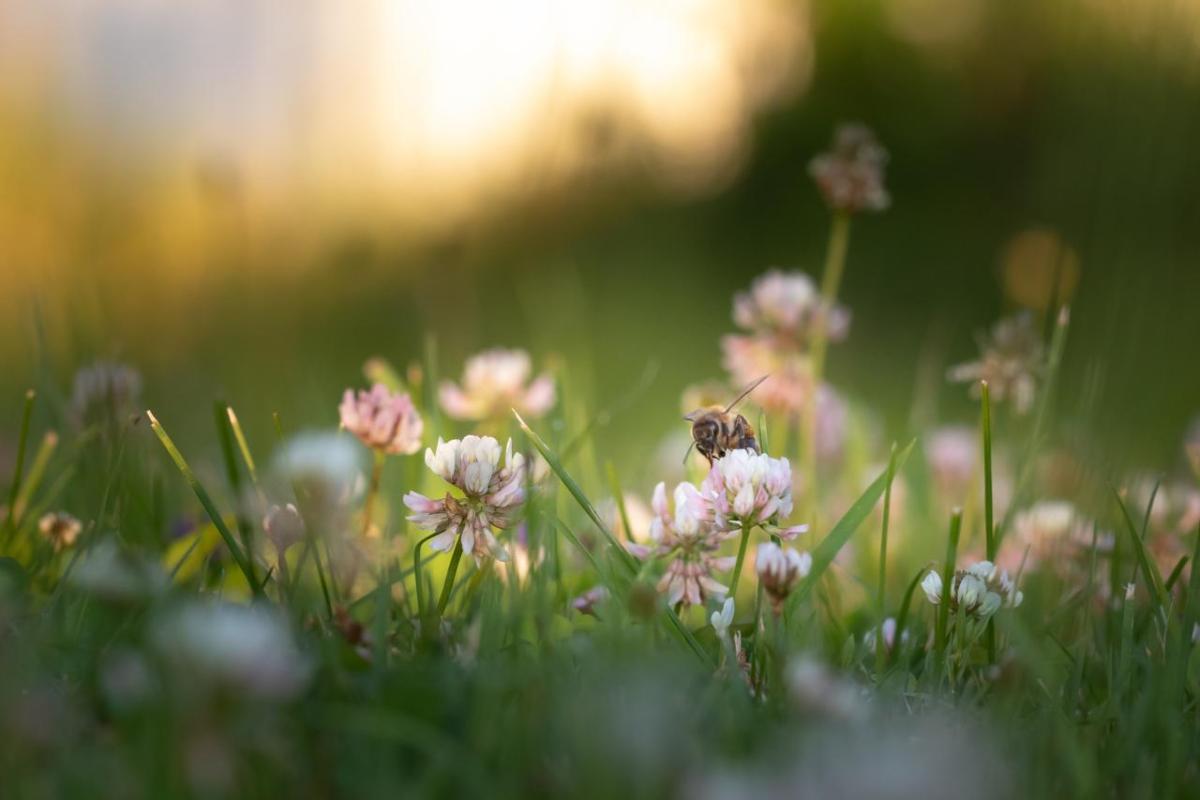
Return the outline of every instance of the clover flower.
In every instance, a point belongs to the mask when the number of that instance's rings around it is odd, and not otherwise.
[[[222,602],[191,602],[168,612],[158,619],[151,632],[151,641],[162,657],[178,669],[181,681],[190,686],[197,680],[211,688],[235,691],[253,699],[272,701],[283,701],[293,698],[306,687],[311,676],[311,665],[299,650],[284,619],[263,605],[245,606]]]
[[[945,494],[960,495],[967,490],[981,463],[979,452],[979,434],[971,427],[954,425],[937,428],[927,437],[924,448],[931,475],[938,489]]]
[[[448,493],[441,499],[433,499],[410,490],[404,497],[404,504],[415,513],[407,518],[421,529],[438,533],[429,543],[431,549],[444,552],[451,550],[457,538],[461,537],[463,552],[472,555],[478,564],[488,557],[503,561],[507,558],[492,532],[492,528],[505,529],[512,523],[514,515],[525,499],[525,458],[519,453],[513,453],[511,439],[507,443],[501,468],[501,447],[494,437],[469,436],[445,442],[439,438],[436,449],[426,449],[425,464],[435,473],[463,493],[460,499]]]
[[[389,454],[413,454],[420,448],[424,422],[407,393],[393,393],[383,384],[377,383],[369,390],[346,390],[339,408],[340,419],[342,426],[370,448]]]
[[[803,272],[772,269],[754,279],[749,291],[737,293],[734,298],[733,319],[739,327],[757,334],[765,334],[805,346],[821,327],[829,341],[839,341],[845,337],[849,326],[849,312],[842,306],[829,306],[809,275]]]
[[[702,605],[708,597],[724,598],[729,588],[713,578],[713,573],[731,570],[736,560],[732,557],[721,557],[716,554],[727,534],[714,526],[712,508],[704,494],[692,484],[685,482],[678,484],[673,494],[674,512],[668,502],[665,483],[660,482],[655,488],[651,505],[654,516],[650,528],[651,545],[626,544],[627,549],[642,560],[656,557],[671,558],[656,588],[659,593],[666,594],[668,604]]]
[[[295,505],[290,502],[283,506],[273,505],[269,508],[262,521],[263,532],[268,540],[272,542],[281,558],[291,546],[303,540],[304,536],[304,523]]]
[[[953,613],[961,608],[967,615],[975,619],[984,620],[992,616],[1002,607],[1016,608],[1023,601],[1023,593],[1018,590],[1006,571],[987,561],[980,561],[965,570],[957,570],[952,578],[950,594],[950,608]],[[938,605],[942,602],[943,584],[941,575],[935,570],[931,570],[922,581],[922,588],[931,604]]]
[[[798,552],[791,547],[783,548],[773,543],[762,544],[757,548],[756,569],[761,585],[771,600],[775,613],[779,613],[784,602],[799,580],[807,576],[812,568],[812,556],[806,552]]]
[[[725,456],[715,461],[701,488],[703,496],[711,507],[714,527],[723,532],[730,532],[757,525],[774,535],[790,540],[807,530],[805,525],[783,528],[778,528],[778,521],[790,515],[793,509],[791,468],[787,458],[775,458],[747,449],[729,451]]]
[[[77,371],[74,377],[73,388],[70,406],[72,418],[80,425],[87,425],[106,420],[116,420],[133,413],[139,408],[139,398],[142,387],[142,378],[136,370],[121,363],[109,361],[98,361]]]
[[[977,398],[981,395],[980,381],[987,381],[991,399],[998,403],[1011,402],[1016,413],[1025,414],[1032,408],[1044,361],[1044,346],[1030,314],[1024,313],[997,321],[989,336],[981,337],[979,343],[981,354],[979,360],[954,366],[948,372],[949,379],[956,382],[969,382],[971,396]]]
[[[896,636],[897,622],[895,618],[889,617],[884,620],[881,626],[873,626],[863,634],[863,644],[868,652],[873,652],[876,646],[877,632],[882,628],[884,648],[888,651],[894,650],[896,643]],[[909,630],[905,630],[901,636],[901,644],[907,644],[910,638]]]
[[[60,552],[74,544],[82,530],[82,522],[66,512],[53,512],[43,515],[38,522],[38,533],[51,544],[55,552]]]
[[[815,157],[809,164],[809,172],[816,183],[826,203],[832,210],[849,213],[885,210],[890,204],[890,197],[884,186],[884,173],[888,157],[887,151],[879,144],[871,130],[864,125],[851,123],[839,125],[835,131],[831,150]]]
[[[439,388],[439,400],[446,413],[454,419],[479,421],[506,417],[514,408],[525,417],[536,418],[545,415],[553,406],[557,395],[551,375],[543,374],[530,382],[532,367],[530,357],[524,350],[509,350],[497,348],[480,353],[467,360],[461,386],[445,380]]]
[[[1067,572],[1072,565],[1071,558],[1090,549],[1093,541],[1094,524],[1080,513],[1071,502],[1064,500],[1043,500],[1017,513],[1014,518],[1011,533],[1004,542],[997,560],[1006,568],[1014,568],[1024,559],[1030,568],[1049,562],[1061,573]],[[1112,534],[1101,532],[1096,534],[1096,545],[1103,552],[1110,551],[1115,542]]]

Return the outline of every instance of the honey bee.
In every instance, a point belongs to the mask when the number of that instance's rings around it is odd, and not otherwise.
[[[750,449],[756,452],[761,452],[754,430],[745,417],[740,414],[731,417],[732,410],[768,377],[764,375],[749,385],[736,399],[723,409],[719,406],[695,410],[683,418],[692,423],[692,442],[684,456],[685,463],[693,445],[706,458],[711,466],[714,460],[723,457],[727,451],[737,449]]]

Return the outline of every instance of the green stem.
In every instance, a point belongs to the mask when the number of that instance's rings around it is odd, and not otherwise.
[[[962,511],[959,507],[952,512],[949,536],[945,561],[943,565],[941,596],[937,611],[937,616],[935,630],[935,648],[938,654],[943,654],[946,646],[949,611],[953,593],[953,580],[962,520]]]
[[[890,507],[897,452],[897,446],[893,443],[890,455],[883,502],[877,598],[878,610],[878,627],[876,639],[876,670],[877,676],[881,674],[885,663],[887,648],[884,635],[884,626],[886,615],[886,587],[887,551],[890,515]]]
[[[802,461],[807,488],[808,518],[815,529],[817,522],[818,503],[816,430],[817,394],[822,381],[828,340],[827,331],[828,315],[835,306],[844,272],[849,239],[850,215],[840,210],[833,215],[821,286],[821,303],[825,318],[821,319],[814,330],[810,348],[811,384],[806,403],[803,422],[804,430]]]
[[[386,456],[382,450],[374,449],[373,454],[374,458],[371,477],[364,503],[362,533],[365,537],[370,530],[374,502],[379,490],[384,463]]]
[[[439,617],[443,615],[450,598],[456,575],[463,551],[462,547],[461,532],[457,538],[447,573],[440,596],[437,608],[437,613]]]
[[[736,600],[736,593],[746,554],[750,533],[753,527],[743,523],[741,528],[742,532],[728,596]]]
[[[994,522],[992,445],[990,390],[987,381],[981,381],[981,421],[984,468],[985,544],[987,560],[994,564],[997,556],[997,543]],[[989,664],[995,662],[996,650],[996,641],[994,621],[989,619],[987,624],[986,643]]]

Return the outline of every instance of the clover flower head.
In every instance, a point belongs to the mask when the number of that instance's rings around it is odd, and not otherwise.
[[[269,508],[262,521],[263,532],[268,540],[272,542],[277,552],[281,557],[293,545],[304,539],[304,523],[295,504],[288,503],[283,506],[273,505]]]
[[[43,515],[39,520],[37,528],[40,535],[52,545],[55,552],[59,552],[73,545],[82,531],[82,523],[73,516],[65,512],[51,512]]]
[[[168,612],[158,619],[151,632],[152,643],[164,658],[179,669],[181,680],[190,683],[198,678],[215,688],[237,691],[250,698],[278,702],[293,698],[307,686],[312,673],[311,664],[298,648],[284,619],[263,606],[245,606],[222,602],[191,602]]]
[[[1044,367],[1044,345],[1030,314],[1023,313],[996,322],[989,336],[981,337],[979,344],[981,354],[979,360],[956,365],[949,370],[948,376],[951,381],[971,383],[970,395],[977,398],[981,395],[980,381],[988,383],[991,399],[997,403],[1010,402],[1017,413],[1022,415],[1031,410],[1036,395],[1037,385]]]
[[[810,573],[812,565],[812,556],[806,552],[799,552],[789,547],[780,547],[772,542],[758,546],[756,561],[756,569],[761,585],[771,600],[777,614],[784,602],[799,580]]]
[[[815,157],[809,164],[809,171],[828,206],[833,210],[849,213],[885,210],[890,204],[890,197],[884,185],[884,173],[889,154],[877,141],[873,132],[863,124],[850,123],[839,125],[836,129],[831,150]]]
[[[572,608],[579,613],[587,615],[595,616],[595,612],[598,606],[607,601],[610,596],[609,590],[604,585],[597,585],[572,600]]]
[[[461,385],[445,380],[439,388],[439,400],[446,413],[454,419],[479,421],[506,417],[514,408],[524,416],[530,418],[541,417],[554,406],[556,394],[553,378],[545,373],[530,381],[532,366],[529,354],[522,350],[509,350],[498,348],[479,353],[467,360]]]
[[[838,341],[844,338],[849,328],[849,312],[842,306],[831,306],[821,294],[808,274],[798,271],[785,272],[779,269],[771,269],[754,280],[749,290],[735,294],[732,318],[739,327],[758,334],[766,334],[806,346],[820,327],[830,341]]]
[[[387,454],[413,454],[420,448],[424,424],[408,393],[391,392],[384,384],[377,383],[369,390],[346,390],[339,408],[340,420],[343,427],[362,441],[366,446]]]
[[[882,629],[884,647],[889,651],[893,650],[896,645],[896,638],[897,622],[895,618],[887,617],[880,626],[873,626],[864,633],[863,638],[864,646],[868,652],[873,652],[876,646],[877,638],[877,632]],[[909,630],[905,630],[901,636],[901,643],[906,644],[910,638]]]
[[[951,611],[955,612],[960,608],[973,619],[984,620],[990,617],[1003,607],[1014,608],[1020,605],[1024,594],[1018,590],[1006,571],[999,568],[989,561],[979,561],[966,569],[955,571],[949,593]],[[938,606],[942,601],[944,587],[941,575],[932,569],[922,581],[922,588],[930,602]]]
[[[650,545],[627,543],[626,548],[640,559],[663,558],[670,559],[656,590],[666,595],[668,604],[702,605],[708,597],[724,598],[729,589],[714,578],[712,574],[733,568],[734,558],[715,555],[728,534],[714,526],[711,505],[705,495],[691,483],[683,482],[673,492],[673,510],[668,499],[665,483],[659,483],[654,490],[651,504],[654,515],[650,527]]]
[[[929,435],[925,443],[925,453],[933,480],[941,491],[958,493],[965,490],[969,485],[980,463],[978,434],[971,427],[955,425],[938,428]]]
[[[791,468],[787,458],[775,458],[747,449],[737,449],[715,461],[701,488],[702,493],[712,508],[714,523],[719,530],[727,532],[754,525],[762,526],[769,532],[787,539],[793,538],[806,530],[803,526],[781,529],[777,527],[778,521],[790,515],[793,509]]]
[[[411,490],[404,497],[404,503],[414,513],[407,518],[420,528],[439,534],[428,542],[432,549],[445,552],[452,548],[457,537],[461,536],[463,551],[475,557],[477,562],[492,558],[503,561],[508,559],[491,530],[508,528],[525,498],[525,458],[521,453],[513,453],[511,439],[502,454],[498,441],[491,436],[470,436],[446,442],[439,438],[436,448],[426,448],[425,461],[430,470],[463,493],[461,498],[448,493],[441,499],[430,498]]]

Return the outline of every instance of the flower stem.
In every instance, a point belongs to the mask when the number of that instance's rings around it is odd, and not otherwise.
[[[816,469],[817,463],[816,431],[817,395],[822,381],[828,340],[828,317],[836,303],[845,266],[850,227],[850,215],[844,211],[837,211],[833,216],[822,279],[821,290],[822,317],[815,327],[810,347],[811,380],[803,418],[804,431],[802,461],[807,489],[808,517],[815,530],[818,510]]]
[[[437,608],[437,613],[439,617],[443,615],[445,609],[448,604],[461,557],[463,552],[461,534],[456,540],[455,547],[452,554],[448,570],[439,600]]]
[[[935,649],[939,655],[944,653],[947,640],[947,630],[949,619],[949,608],[953,598],[953,584],[962,519],[962,510],[957,508],[952,512],[946,558],[943,566],[941,596],[937,611],[935,630]]]
[[[736,603],[736,593],[746,554],[750,533],[753,527],[743,523],[741,529],[742,532],[728,596],[734,598]]]
[[[374,501],[378,493],[386,454],[381,450],[375,449],[373,453],[374,458],[371,477],[366,496],[364,501],[362,534],[366,536],[370,531]]]

